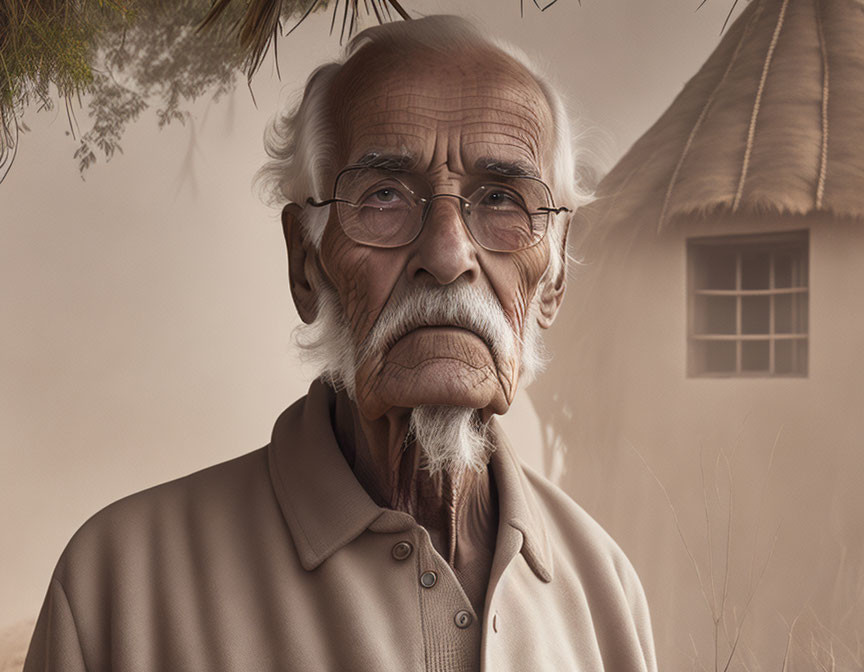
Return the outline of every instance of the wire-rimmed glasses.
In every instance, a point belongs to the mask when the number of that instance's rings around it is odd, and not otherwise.
[[[413,173],[350,165],[339,173],[335,181],[333,198],[318,202],[310,198],[307,203],[315,207],[335,204],[340,223],[346,235],[357,243],[382,248],[394,248],[410,244],[420,233],[434,199],[448,196],[457,199],[462,220],[476,242],[485,249],[496,252],[516,252],[537,245],[546,235],[552,215],[571,211],[565,207],[555,207],[549,187],[541,179],[529,176],[502,176],[472,187],[469,195],[434,192],[427,180]]]

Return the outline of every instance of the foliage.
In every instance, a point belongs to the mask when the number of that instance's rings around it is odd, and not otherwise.
[[[184,122],[188,114],[181,107],[208,92],[216,99],[233,88],[242,57],[239,47],[224,29],[197,33],[195,28],[207,10],[206,0],[177,0],[171,3],[150,0],[138,3],[131,19],[114,20],[103,32],[98,45],[98,67],[94,69],[87,106],[92,125],[81,137],[75,155],[82,173],[97,160],[97,152],[109,159],[120,147],[120,140],[127,125],[153,103],[157,104],[157,117],[160,128],[174,121]]]
[[[234,35],[245,10],[239,4],[226,8],[218,22],[211,22],[207,30],[197,30],[211,8],[209,0],[129,0],[125,5],[123,0],[0,0],[0,179],[6,175],[17,150],[20,132],[28,130],[19,123],[24,111],[34,104],[38,110],[52,109],[58,100],[64,103],[72,132],[80,140],[75,155],[82,173],[96,162],[98,154],[108,159],[121,148],[120,141],[126,127],[151,105],[156,105],[159,126],[186,119],[185,105],[206,94],[217,98],[232,89],[245,62],[245,50]],[[304,0],[283,0],[279,3],[282,19],[304,13],[308,5]],[[73,103],[85,104],[91,124],[81,135]]]
[[[98,35],[100,19],[106,19],[109,14],[123,15],[123,8],[114,4],[74,5],[46,0],[32,2],[28,0],[0,0],[0,103],[0,166],[11,162],[10,154],[17,146],[19,126],[17,121],[24,108],[32,103],[37,103],[42,110],[53,107],[51,88],[52,83],[59,95],[67,101],[85,91],[94,79],[90,64],[94,43]]]

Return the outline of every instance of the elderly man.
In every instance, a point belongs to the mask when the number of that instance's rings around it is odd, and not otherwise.
[[[241,457],[121,500],[97,514],[77,532],[58,563],[32,640],[25,671],[85,672],[478,670],[635,672],[656,670],[648,612],[636,573],[611,539],[560,490],[522,466],[491,416],[507,412],[518,387],[538,369],[538,328],[550,326],[563,298],[569,212],[584,200],[575,187],[567,125],[558,96],[523,60],[484,39],[464,20],[437,17],[371,28],[353,41],[343,61],[319,68],[310,78],[298,109],[275,122],[267,144],[272,157],[263,174],[288,203],[283,212],[291,290],[304,327],[300,345],[322,365],[322,378],[277,420],[270,445]]]

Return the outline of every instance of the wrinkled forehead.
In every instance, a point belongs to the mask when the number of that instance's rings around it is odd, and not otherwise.
[[[450,171],[471,173],[492,161],[542,178],[548,165],[553,135],[552,115],[545,96],[533,76],[520,64],[505,54],[489,48],[463,48],[447,54],[429,51],[397,52],[372,45],[359,52],[342,68],[333,88],[333,107],[340,167],[354,163],[370,154],[406,156],[407,168],[415,170],[436,169],[445,161]]]

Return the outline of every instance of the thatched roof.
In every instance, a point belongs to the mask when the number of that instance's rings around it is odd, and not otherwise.
[[[660,119],[640,138],[599,185],[596,212],[603,228],[618,222],[662,228],[674,220],[712,212],[775,212],[801,214],[824,210],[839,216],[864,217],[864,2],[857,0],[752,0],[698,73],[690,80]]]

